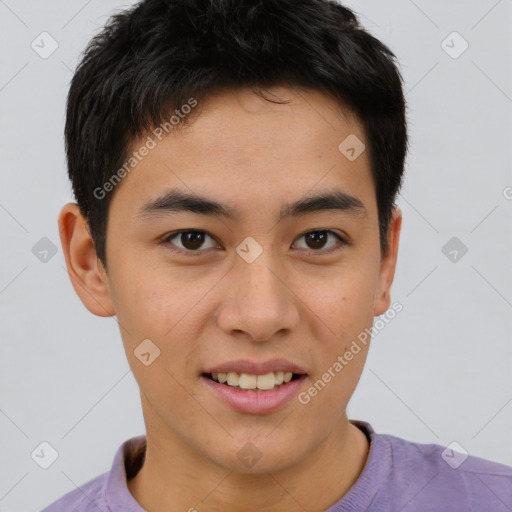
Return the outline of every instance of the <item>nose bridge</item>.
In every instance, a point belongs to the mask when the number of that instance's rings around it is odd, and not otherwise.
[[[249,241],[239,247],[240,252],[249,248],[248,254],[256,255],[255,260],[247,259],[241,256],[241,261],[238,261],[236,271],[238,284],[237,293],[239,300],[247,302],[259,307],[270,303],[274,306],[286,299],[286,294],[283,288],[283,277],[279,278],[279,273],[283,273],[282,267],[279,263],[278,258],[269,243],[264,247],[262,246],[256,254],[257,248],[250,246],[255,242]]]
[[[226,318],[230,320],[222,327],[231,330],[245,331],[254,339],[263,340],[269,338],[279,330],[291,328],[298,318],[298,314],[292,314],[296,310],[293,305],[293,295],[285,284],[286,278],[283,266],[279,264],[278,254],[269,246],[261,247],[259,255],[251,261],[250,254],[252,258],[257,248],[250,239],[247,246],[240,244],[241,255],[235,264],[232,275],[233,281],[229,284],[232,286],[230,314]]]

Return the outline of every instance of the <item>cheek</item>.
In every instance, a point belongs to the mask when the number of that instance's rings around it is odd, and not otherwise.
[[[308,309],[314,313],[318,320],[318,324],[322,330],[318,335],[320,339],[326,338],[334,340],[332,345],[334,349],[341,350],[340,344],[348,342],[366,328],[372,325],[373,320],[374,300],[377,278],[375,271],[370,267],[347,268],[336,269],[315,282],[314,286],[304,280],[300,289],[309,291],[301,294]]]
[[[119,249],[117,259],[113,264],[111,295],[118,319],[130,324],[139,331],[148,329],[155,335],[160,336],[171,328],[177,317],[188,301],[188,290],[179,279],[176,269],[151,260],[133,249],[122,254],[122,249]]]
[[[120,328],[121,334],[127,355],[130,359],[132,368],[142,377],[146,375],[136,358],[139,345],[145,340],[150,339],[160,352],[155,360],[155,366],[168,369],[172,374],[182,374],[188,372],[193,361],[195,347],[193,341],[198,338],[201,325],[200,315],[204,305],[201,300],[214,283],[211,279],[197,281],[195,286],[191,286],[188,277],[172,268],[149,264],[143,265],[131,265],[126,261],[116,267],[116,273],[112,278],[111,294]]]
[[[374,291],[376,278],[370,267],[341,270],[335,278],[325,279],[309,293],[306,302],[315,315],[311,315],[317,327],[315,348],[311,347],[310,358],[318,362],[318,373],[312,376],[305,400],[310,400],[310,412],[316,411],[319,415],[326,414],[328,410],[342,412],[343,408],[347,404],[357,385],[366,361],[370,339],[365,329],[369,329],[373,323]]]

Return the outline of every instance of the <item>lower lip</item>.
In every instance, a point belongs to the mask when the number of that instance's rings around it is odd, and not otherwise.
[[[202,375],[201,380],[219,397],[234,409],[240,412],[252,414],[262,414],[271,413],[278,410],[283,407],[297,394],[299,389],[307,379],[307,375],[303,375],[293,380],[274,389],[266,391],[243,391],[215,381]]]

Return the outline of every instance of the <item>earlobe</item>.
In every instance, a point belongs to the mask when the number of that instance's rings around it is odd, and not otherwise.
[[[107,317],[115,315],[115,311],[112,304],[108,282],[108,277],[98,260],[93,240],[90,235],[87,222],[82,215],[77,204],[69,203],[62,208],[58,220],[60,238],[68,272],[74,289],[87,309],[92,313],[98,316]]]
[[[374,316],[378,316],[386,312],[390,306],[391,300],[391,286],[393,282],[395,272],[398,253],[399,240],[402,220],[402,214],[399,208],[395,206],[388,230],[388,251],[382,258],[379,276],[379,280],[374,311]]]

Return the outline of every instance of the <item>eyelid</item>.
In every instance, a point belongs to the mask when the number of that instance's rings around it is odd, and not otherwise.
[[[296,240],[301,238],[305,235],[310,233],[321,232],[334,235],[338,239],[338,243],[334,247],[324,250],[302,249],[309,255],[320,255],[318,256],[327,255],[339,251],[346,246],[350,245],[348,238],[340,234],[332,229],[326,228],[313,228],[315,229],[310,229],[304,232],[297,237]]]
[[[171,245],[167,248],[172,252],[189,256],[198,255],[205,252],[210,249],[193,251],[189,250],[184,250],[174,246],[170,240],[183,233],[192,232],[204,233],[218,244],[216,238],[207,231],[193,228],[189,228],[176,231],[166,234],[160,241],[161,244]],[[324,228],[313,228],[315,229],[310,229],[297,236],[296,240],[310,233],[319,232],[323,232],[334,235],[338,239],[339,243],[332,247],[326,250],[302,249],[309,254],[326,255],[341,249],[341,248],[350,244],[346,237],[341,235],[332,229]]]
[[[174,246],[170,240],[179,235],[183,233],[192,232],[204,233],[218,244],[218,243],[214,236],[204,230],[198,229],[189,228],[176,231],[170,233],[165,235],[160,241],[160,243],[171,246],[167,248],[167,249],[175,253],[184,255],[188,256],[192,256],[207,252],[207,250],[200,250],[194,251],[188,250],[184,250]]]

